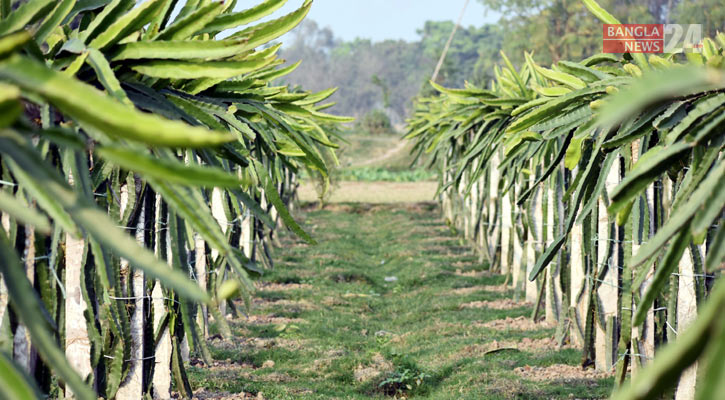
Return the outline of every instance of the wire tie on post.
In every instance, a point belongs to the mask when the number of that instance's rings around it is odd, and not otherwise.
[[[668,320],[666,321],[665,321],[667,326],[677,335],[678,335],[677,331],[672,327]]]
[[[701,274],[686,274],[672,273],[671,275],[682,277],[692,277],[696,278],[700,277],[709,278],[713,278],[717,277],[715,275]]]

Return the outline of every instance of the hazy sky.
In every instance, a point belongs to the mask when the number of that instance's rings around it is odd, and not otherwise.
[[[330,27],[337,38],[348,40],[358,37],[376,40],[397,39],[414,40],[418,38],[416,30],[421,28],[426,20],[457,20],[465,0],[315,0],[308,17],[316,22],[322,27]],[[466,26],[473,25],[480,26],[487,22],[496,22],[499,16],[492,12],[488,12],[477,0],[471,0],[466,12],[462,25]],[[283,8],[275,13],[273,17],[278,17],[299,7],[305,0],[290,0]],[[254,2],[240,1],[236,9],[244,9]]]

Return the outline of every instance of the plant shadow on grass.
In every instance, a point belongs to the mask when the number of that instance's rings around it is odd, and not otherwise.
[[[302,279],[300,277],[292,275],[293,276],[282,276],[274,277],[268,280],[267,281],[271,283],[284,284],[282,285],[291,284],[298,284],[302,283]]]
[[[374,287],[378,287],[380,285],[367,275],[365,274],[350,272],[341,272],[339,273],[331,274],[329,277],[330,280],[336,283],[360,283],[369,285]]]

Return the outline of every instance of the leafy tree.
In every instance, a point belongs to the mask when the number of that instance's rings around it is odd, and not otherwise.
[[[432,71],[435,62],[422,53],[420,43],[411,43],[400,40],[390,40],[378,42],[362,39],[344,41],[334,38],[329,28],[321,28],[313,21],[307,21],[294,31],[291,45],[283,49],[282,56],[292,63],[305,59],[304,63],[286,78],[285,82],[302,85],[313,90],[322,90],[330,86],[339,87],[338,91],[331,99],[337,103],[330,110],[359,117],[376,108],[389,108],[391,117],[395,123],[402,123],[411,108],[410,99],[417,94],[420,85]],[[381,83],[386,87],[381,95]]]
[[[683,0],[672,10],[673,17],[670,22],[684,24],[702,24],[703,32],[703,36],[714,36],[717,32],[721,32],[725,31],[725,8],[720,0]]]
[[[459,29],[451,44],[451,47],[441,70],[438,81],[449,85],[462,86],[466,80],[471,80],[477,83],[482,83],[494,78],[490,73],[494,64],[499,61],[499,51],[502,45],[503,38],[500,27],[494,25],[485,25],[479,28],[472,26]],[[438,59],[454,25],[452,21],[434,22],[429,20],[419,32],[421,36],[421,42],[425,55],[433,59]]]
[[[365,114],[362,118],[359,118],[356,124],[357,129],[363,132],[375,135],[392,133],[393,131],[392,125],[389,117],[383,110],[375,109]]]
[[[329,28],[322,28],[313,21],[306,21],[294,31],[291,45],[283,49],[283,56],[291,63],[304,58],[304,63],[285,80],[317,91],[329,86],[339,87],[339,91],[331,98],[338,103],[331,109],[340,113],[362,117],[374,109],[386,108],[394,124],[400,124],[411,111],[412,105],[410,99],[418,94],[422,87],[426,87],[441,51],[453,26],[451,21],[435,22],[429,21],[419,30],[420,40],[415,42],[392,40],[378,42],[362,39],[343,41],[335,38]],[[501,31],[495,24],[481,27],[469,27],[460,29],[453,41],[449,54],[440,76],[440,81],[450,85],[463,85],[466,78],[480,84],[494,78],[490,71],[498,60],[502,41]]]
[[[377,75],[373,75],[371,80],[373,84],[377,86],[381,89],[383,98],[383,104],[385,108],[389,108],[391,106],[390,99],[390,89],[387,83]]]
[[[538,59],[547,64],[563,59],[577,59],[586,57],[602,50],[602,24],[590,18],[584,5],[580,0],[478,0],[484,5],[502,15],[500,23],[505,38],[503,48],[506,53],[513,56],[512,61],[519,65],[524,62],[522,55],[524,51],[536,53]],[[650,0],[644,1],[615,0],[601,2],[615,15],[623,18],[623,23],[655,23],[664,22],[668,8],[666,0]]]

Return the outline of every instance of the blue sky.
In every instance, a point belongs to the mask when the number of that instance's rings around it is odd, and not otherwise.
[[[322,27],[330,27],[337,38],[349,40],[359,37],[379,41],[387,39],[402,39],[412,41],[418,39],[416,32],[428,20],[457,20],[465,0],[315,0],[308,18],[314,20]],[[488,10],[476,0],[470,0],[462,25],[466,26],[473,25],[479,26],[489,22],[497,22],[498,15]],[[305,0],[290,0],[283,8],[275,13],[274,18],[299,7]],[[257,2],[240,1],[237,9],[241,10]]]

